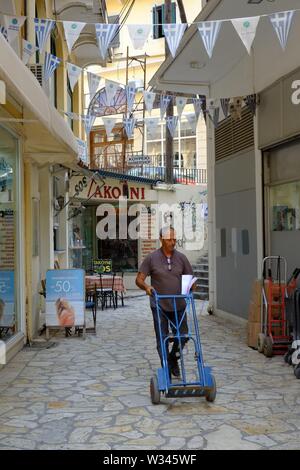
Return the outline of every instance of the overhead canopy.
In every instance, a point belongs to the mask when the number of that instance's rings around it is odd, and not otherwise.
[[[181,92],[189,94],[201,94],[214,98],[222,98],[247,95],[260,92],[276,80],[299,67],[300,12],[295,12],[285,52],[281,47],[276,33],[268,17],[260,18],[251,56],[250,56],[230,21],[223,23],[211,59],[209,57],[205,49],[196,25],[190,26],[182,40],[175,59],[169,57],[158,70],[150,82],[151,86],[160,91]],[[194,22],[249,17],[300,8],[299,0],[278,0],[270,2],[264,0],[257,4],[248,3],[249,0],[210,0]]]
[[[107,17],[106,4],[105,0],[86,0],[85,2],[81,1],[61,0],[57,0],[54,3],[55,8],[54,12],[58,20],[69,21],[78,21],[86,24],[81,33],[73,48],[73,53],[76,58],[76,63],[78,66],[85,67],[95,64],[104,66],[107,64],[100,57],[95,30],[95,23],[107,23]]]
[[[1,34],[0,35],[0,78],[6,83],[8,99],[11,94],[13,97],[13,104],[22,111],[22,117],[25,121],[23,127],[25,136],[24,149],[24,153],[36,159],[40,162],[77,162],[77,143],[72,131],[66,122],[50,102],[48,98],[33,74],[23,63]],[[36,122],[29,122],[26,120],[33,120]]]

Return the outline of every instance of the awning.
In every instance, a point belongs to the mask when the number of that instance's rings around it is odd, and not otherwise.
[[[190,94],[201,94],[214,98],[222,98],[247,95],[260,92],[278,79],[299,67],[299,46],[300,12],[296,12],[293,21],[285,51],[282,50],[276,34],[269,19],[265,17],[261,18],[259,22],[251,56],[247,53],[246,49],[230,21],[223,24],[216,43],[212,58],[208,57],[197,29],[196,25],[192,25],[185,34],[182,40],[176,58],[169,57],[158,70],[150,82],[151,86],[160,91],[179,92]],[[248,3],[248,0],[210,0],[194,22],[247,17],[268,14],[300,8],[299,0],[276,0],[276,2],[269,2],[263,1],[258,4]]]
[[[67,123],[51,103],[31,71],[27,68],[1,34],[0,35],[0,79],[5,81],[7,89],[8,101],[9,99],[9,94],[12,98],[12,103],[22,110],[23,114],[25,139],[24,144],[24,153],[35,159],[40,163],[47,162],[59,163],[61,162],[77,162],[77,143],[74,135]],[[38,122],[26,122],[26,120],[35,120]]]

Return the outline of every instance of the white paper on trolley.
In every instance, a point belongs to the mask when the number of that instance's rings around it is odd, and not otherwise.
[[[182,275],[182,279],[181,294],[183,295],[188,295],[192,286],[197,280],[197,278],[192,276],[193,275]]]

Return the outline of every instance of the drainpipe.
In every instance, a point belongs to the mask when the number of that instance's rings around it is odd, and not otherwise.
[[[254,117],[254,140],[255,162],[255,182],[256,204],[256,226],[257,248],[257,278],[260,279],[262,275],[261,268],[262,264],[262,260],[264,256],[263,247],[263,232],[264,234],[263,225],[263,192],[262,169],[262,153],[258,146],[259,145],[258,140],[258,114],[259,110],[257,106],[256,110],[256,114]]]
[[[210,119],[206,119],[207,133],[207,185],[208,207],[208,246],[209,268],[209,304],[207,309],[208,313],[214,313],[216,306],[216,222],[215,213],[216,215],[215,206],[215,140],[214,127]]]

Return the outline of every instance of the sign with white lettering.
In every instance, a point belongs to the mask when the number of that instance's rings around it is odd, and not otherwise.
[[[61,270],[48,270],[46,276],[46,326],[53,326],[70,327],[75,326],[83,326],[85,322],[84,316],[85,308],[85,271],[81,269],[63,269]]]

